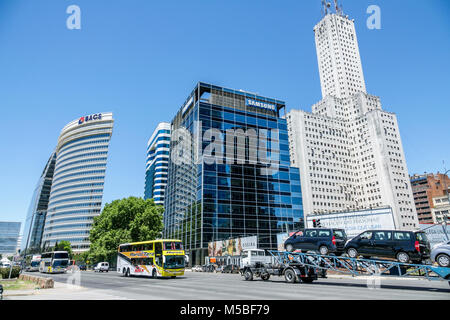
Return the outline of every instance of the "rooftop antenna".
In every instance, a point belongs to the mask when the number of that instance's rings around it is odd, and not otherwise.
[[[338,0],[334,0],[335,10],[337,14],[341,15],[343,14],[342,5],[340,6],[339,7]]]
[[[322,7],[323,5],[322,12],[322,13],[325,17],[328,13],[328,8],[332,7],[331,6],[331,4],[325,0],[322,0]]]

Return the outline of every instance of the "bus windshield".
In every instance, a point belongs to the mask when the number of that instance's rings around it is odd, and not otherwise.
[[[52,258],[57,259],[68,259],[69,257],[67,252],[63,252],[59,253],[54,253],[54,257]]]
[[[40,262],[41,261],[35,261],[37,260],[33,261],[32,260],[31,265],[33,267],[35,267],[39,266]]]
[[[169,269],[175,269],[184,268],[185,266],[185,257],[183,256],[165,256],[165,259],[164,268]]]

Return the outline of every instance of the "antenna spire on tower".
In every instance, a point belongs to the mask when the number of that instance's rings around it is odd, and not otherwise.
[[[323,16],[326,16],[328,13],[328,8],[332,7],[331,6],[331,4],[325,0],[322,0],[322,12]]]
[[[339,6],[338,0],[334,0],[335,10],[337,14],[342,15],[343,15],[342,4]]]

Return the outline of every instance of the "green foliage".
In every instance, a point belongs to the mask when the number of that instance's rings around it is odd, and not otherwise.
[[[97,262],[104,261],[112,262],[117,253],[118,246],[122,243],[153,240],[161,236],[161,232],[163,228],[162,215],[164,210],[162,206],[156,205],[152,199],[145,200],[137,197],[130,197],[119,200],[116,200],[111,203],[106,204],[101,214],[95,218],[90,234],[90,240],[91,244],[87,259],[90,264]]]
[[[72,256],[71,242],[63,240],[59,242],[55,245],[53,251],[66,251],[68,252],[70,257]]]
[[[72,259],[73,260],[75,260],[75,263],[78,264],[86,264],[87,259],[88,261],[88,256],[89,252],[88,251],[84,251],[84,252],[73,254]]]
[[[2,279],[9,279],[10,267],[6,267],[4,268],[0,268],[0,275]],[[20,267],[16,266],[12,268],[11,273],[11,280],[12,278],[16,278],[19,276],[20,272]]]

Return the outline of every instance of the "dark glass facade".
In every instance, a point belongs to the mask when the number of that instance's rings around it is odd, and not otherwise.
[[[25,224],[24,235],[22,241],[21,250],[23,254],[31,254],[40,252],[42,238],[49,200],[56,160],[56,155],[54,152],[50,157],[40,177],[34,192],[29,208]]]
[[[290,161],[286,119],[280,117],[285,108],[284,102],[259,96],[241,91],[237,91],[203,83],[199,83],[175,117],[172,122],[171,156],[169,162],[168,184],[166,188],[164,223],[165,227],[164,237],[182,239],[192,264],[203,264],[209,242],[247,236],[258,235],[258,248],[275,249],[277,245],[277,234],[303,226],[303,213],[299,169],[290,167]],[[220,137],[210,135],[212,129],[221,133]]]

